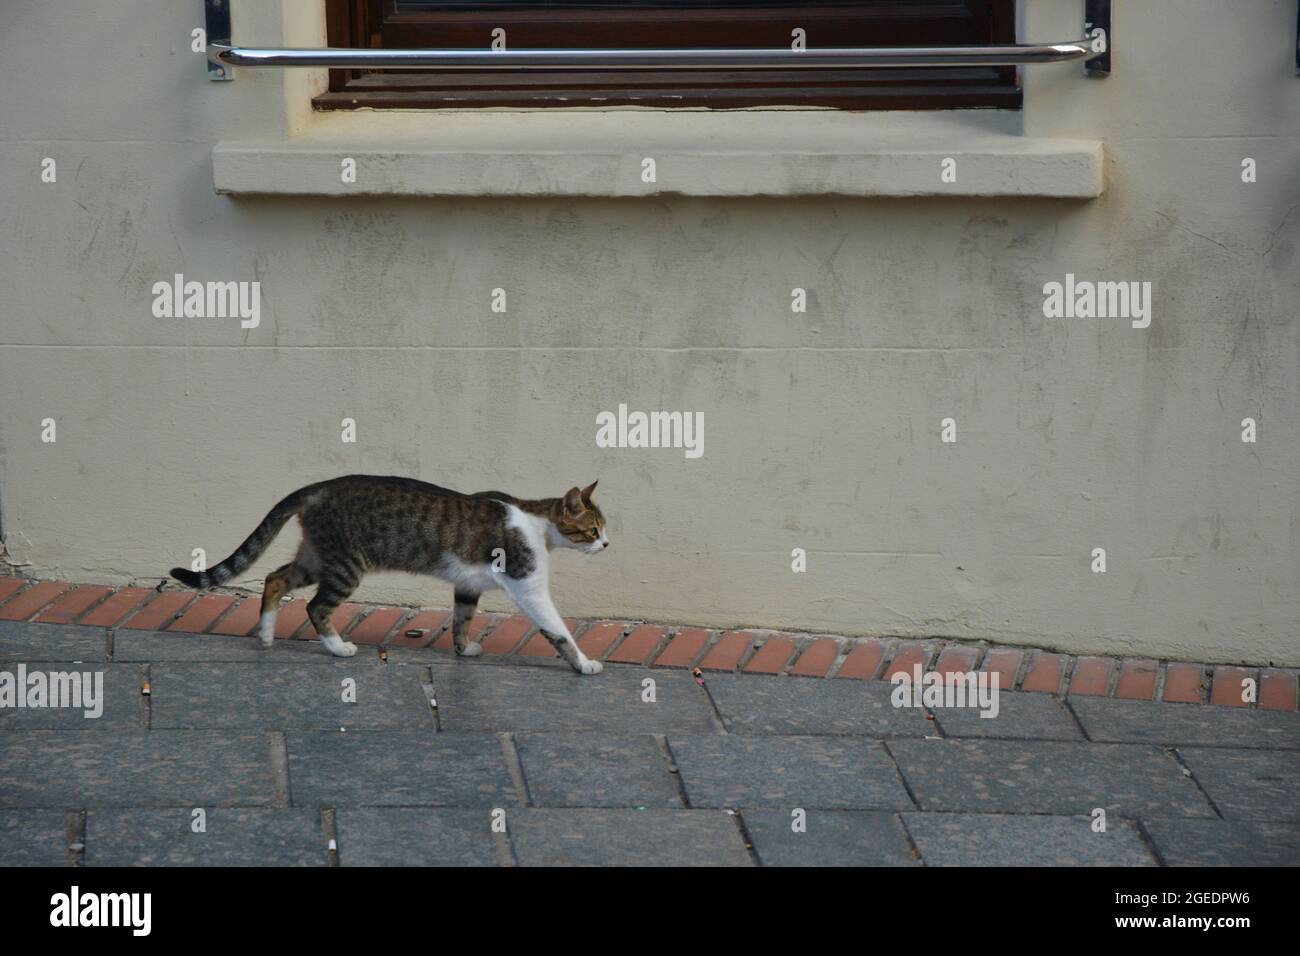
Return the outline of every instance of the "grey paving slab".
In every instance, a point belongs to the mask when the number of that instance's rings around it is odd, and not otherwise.
[[[1054,695],[1036,693],[999,692],[995,716],[981,717],[979,709],[965,708],[934,708],[936,721],[945,736],[963,738],[1080,740],[1084,737],[1077,723],[1067,710],[1062,700]]]
[[[421,669],[378,667],[267,667],[261,664],[164,662],[152,665],[151,726],[155,728],[324,729],[435,729],[435,720],[421,681]]]
[[[601,736],[589,734],[568,735],[531,734],[514,737],[531,805],[545,807],[636,807],[679,808],[683,806],[674,777],[655,737],[648,735]]]
[[[1178,752],[1225,818],[1298,822],[1300,818],[1300,753],[1285,750],[1269,751],[1179,747]]]
[[[525,866],[643,866],[676,867],[753,865],[733,817],[719,810],[527,809],[507,813],[507,825],[518,864]]]
[[[913,852],[897,813],[877,811],[806,811],[803,832],[794,831],[795,819],[788,810],[744,810],[740,813],[759,861],[765,866],[876,867],[919,866],[920,862]]]
[[[888,743],[904,776],[923,810],[1007,813],[1090,814],[1095,807],[1105,808],[1111,817],[1134,817],[1146,814],[1166,816],[1214,816],[1214,811],[1171,754],[1151,745],[990,740],[899,740]]]
[[[1091,739],[1099,741],[1159,743],[1169,745],[1203,745],[1208,746],[1300,749],[1300,714],[1181,703],[1118,700],[1106,698],[1070,697],[1070,703]]]
[[[753,675],[723,674],[706,676],[707,687],[729,731],[734,734],[857,735],[876,737],[907,736],[920,737],[934,732],[923,708],[895,708],[890,701],[891,685],[881,682],[765,677]]]
[[[903,818],[926,864],[932,866],[1152,866],[1159,865],[1147,847],[1134,821],[1108,818],[1105,832],[1093,832],[1091,816],[1026,816],[932,813],[907,813]]]
[[[47,867],[61,867],[70,865],[65,813],[51,810],[0,810],[0,867],[36,866]]]
[[[113,641],[113,661],[159,662],[166,661],[236,662],[297,666],[313,664],[350,667],[380,664],[377,648],[363,646],[352,658],[339,658],[328,653],[318,641],[278,640],[269,648],[263,648],[256,638],[243,636],[201,635],[147,631],[116,630]]]
[[[490,812],[485,810],[385,807],[342,808],[335,813],[340,866],[493,866],[498,864]],[[511,810],[506,809],[508,822]]]
[[[688,674],[640,669],[609,668],[595,677],[581,677],[566,667],[478,666],[472,661],[459,661],[456,666],[432,670],[441,730],[447,733],[470,731],[653,733],[708,733],[716,730],[703,689]],[[655,702],[643,700],[643,679],[654,680]]]
[[[323,831],[319,811],[298,809],[204,808],[203,832],[194,832],[194,807],[146,810],[92,810],[87,813],[84,866],[325,866],[328,859],[328,840]]]
[[[1300,866],[1300,824],[1234,821],[1215,819],[1168,819],[1144,818],[1141,823],[1167,866]]]
[[[264,734],[236,734],[229,731],[124,731],[110,735],[89,731],[33,730],[0,734],[0,807],[76,808],[240,805],[247,806],[270,805],[276,797],[270,759],[272,741]]]
[[[102,662],[106,660],[107,630],[100,628],[6,621],[0,621],[0,661],[24,661],[29,660]]]
[[[557,659],[482,656],[471,659],[458,658],[451,650],[431,647],[420,648],[412,647],[386,647],[389,663],[420,665],[482,668],[502,666],[509,667],[528,666],[561,667],[567,669],[567,665]]]
[[[0,684],[11,682],[16,693],[27,688],[22,697],[27,703],[34,699],[26,695],[38,680],[46,703],[37,707],[0,705],[0,734],[29,729],[101,730],[147,729],[147,701],[141,694],[142,678],[139,665],[96,662],[77,664],[65,661],[0,663]],[[0,702],[6,699],[0,690]]]
[[[708,694],[683,672],[618,667],[584,680],[556,661],[464,660],[430,649],[391,649],[384,664],[373,647],[350,659],[333,658],[314,642],[283,641],[266,651],[250,638],[116,631],[108,663],[104,629],[0,622],[0,670],[103,672],[104,715],[88,720],[79,708],[0,708],[0,865],[67,865],[69,812],[86,809],[86,865],[324,865],[328,860],[319,809],[334,808],[342,865],[495,865],[514,857],[520,864],[763,865],[1300,865],[1300,716],[1273,712],[1105,699],[1002,693],[996,718],[979,718],[977,709],[894,709],[889,684],[733,675],[708,676]],[[1108,833],[1093,834],[1089,812],[1108,808]],[[491,810],[504,810],[509,833],[492,833]],[[207,811],[207,833],[193,833],[191,810]],[[795,807],[807,811],[804,833],[790,828]],[[343,701],[344,677],[356,681],[356,704]],[[434,717],[423,684],[431,683],[439,709]],[[646,701],[645,679],[654,679],[654,703]],[[147,672],[153,694],[139,694]],[[655,735],[667,735],[668,759]]]
[[[914,808],[889,756],[878,741],[860,738],[747,736],[734,735],[687,737],[671,736],[668,741],[691,807],[802,809],[909,809]]]
[[[336,807],[343,806],[453,806],[487,808],[517,806],[520,798],[512,782],[498,736],[486,734],[452,735],[410,731],[372,731],[326,732],[301,731],[287,734],[291,800],[294,806]]]

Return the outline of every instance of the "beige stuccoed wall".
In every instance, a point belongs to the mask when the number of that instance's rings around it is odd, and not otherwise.
[[[741,624],[861,634],[944,635],[1102,652],[1300,665],[1300,454],[1297,443],[1300,192],[1300,80],[1292,69],[1296,5],[1278,0],[1214,0],[1117,2],[1115,76],[1087,81],[1076,63],[1028,71],[1025,134],[1102,141],[1107,189],[1099,199],[237,198],[214,193],[211,150],[218,141],[301,132],[309,78],[250,71],[231,84],[210,84],[188,42],[202,4],[68,2],[7,5],[0,15],[0,315],[0,516],[10,560],[29,573],[91,581],[155,579],[198,547],[223,557],[281,495],[306,482],[353,471],[407,474],[458,488],[544,496],[598,477],[615,546],[598,558],[559,557],[554,586],[561,611],[723,626]],[[155,320],[150,287],[178,271],[193,279],[262,281],[262,325],[243,331],[235,320]],[[1045,320],[1041,286],[1065,277],[1154,282],[1154,322],[1144,331],[1117,320]],[[619,406],[703,412],[706,451],[598,449],[594,416]],[[236,38],[248,43],[311,42],[312,13],[237,1]],[[1035,0],[1021,19],[1024,37],[1065,40],[1078,32],[1082,2]],[[447,586],[397,577],[373,579],[360,597],[445,604]],[[263,573],[294,546],[289,532],[255,569]],[[1241,419],[1259,420],[1258,444],[1240,442]],[[808,289],[808,313],[790,313],[793,286]],[[939,443],[942,417],[957,419],[957,444]],[[39,182],[44,156],[57,158],[58,183]],[[508,290],[508,313],[489,311],[492,288]],[[340,442],[341,418],[357,419],[357,444]],[[790,572],[794,547],[809,550],[807,574]],[[1242,184],[1240,162],[1255,157],[1260,181]],[[1107,574],[1089,571],[1094,547],[1107,549]],[[57,419],[57,443],[40,442],[44,417]]]

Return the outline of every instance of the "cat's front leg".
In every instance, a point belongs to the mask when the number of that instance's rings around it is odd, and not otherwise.
[[[603,669],[602,663],[588,658],[577,645],[570,632],[551,600],[546,580],[540,574],[520,579],[507,578],[503,583],[504,588],[525,615],[529,617],[562,658],[579,674],[592,675],[600,673]]]
[[[482,646],[477,642],[469,640],[468,631],[469,625],[475,614],[480,595],[474,592],[457,590],[454,595],[454,607],[452,625],[452,636],[456,653],[460,656],[479,656],[482,652]]]
[[[560,657],[566,661],[577,673],[584,675],[592,675],[600,673],[603,669],[603,664],[586,657],[568,632],[566,627],[564,633],[556,633],[539,627],[540,632],[556,650]]]

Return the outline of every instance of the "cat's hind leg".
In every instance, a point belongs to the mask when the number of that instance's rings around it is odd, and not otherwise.
[[[577,645],[563,620],[556,609],[550,596],[546,579],[539,574],[519,579],[504,577],[502,583],[507,593],[525,615],[529,617],[560,656],[577,672],[584,675],[599,674],[603,669],[602,663],[588,658]]]
[[[292,561],[270,573],[265,580],[258,629],[258,635],[263,647],[270,647],[274,641],[275,625],[280,600],[287,594],[296,589],[314,582],[310,571]]]
[[[345,642],[339,635],[333,624],[332,615],[339,605],[350,596],[359,584],[359,577],[342,568],[331,568],[322,572],[321,582],[316,593],[308,603],[307,613],[320,641],[330,653],[336,656],[350,657],[357,653],[357,646],[351,642]]]
[[[468,657],[477,656],[482,653],[482,646],[477,642],[469,640],[468,631],[469,625],[475,613],[480,595],[475,592],[458,590],[454,593],[454,607],[452,625],[452,633],[455,650],[458,655]]]

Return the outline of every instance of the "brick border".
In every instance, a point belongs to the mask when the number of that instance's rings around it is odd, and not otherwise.
[[[1150,700],[1290,712],[1297,712],[1300,669],[1063,654],[1049,650],[946,640],[878,639],[760,630],[728,630],[650,624],[636,621],[566,619],[584,653],[603,661],[656,667],[832,679],[882,680],[920,664],[927,672],[997,672],[1001,689],[1134,700]],[[0,575],[0,620],[203,634],[249,636],[257,624],[261,596],[242,593],[75,584]],[[341,635],[369,646],[431,647],[451,651],[448,610],[348,603],[339,607],[334,619]],[[524,616],[480,613],[471,628],[487,654],[553,658],[555,652]],[[311,639],[302,599],[284,604],[277,626],[277,637]],[[1242,701],[1243,682],[1254,679],[1258,700]]]

